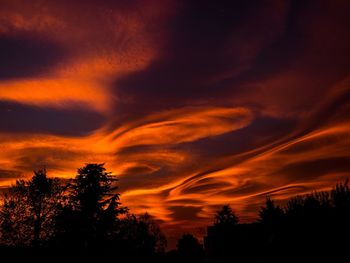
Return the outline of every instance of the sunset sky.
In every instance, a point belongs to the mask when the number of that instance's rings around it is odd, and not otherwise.
[[[170,237],[186,232],[203,233],[203,227],[212,222],[213,214],[220,205],[231,204],[242,221],[252,220],[267,194],[280,201],[294,195],[329,188],[350,175],[350,2],[346,0],[246,1],[176,1],[160,0],[70,1],[0,0],[0,187],[5,188],[17,179],[30,177],[34,169],[46,167],[49,176],[68,178],[76,175],[76,169],[88,162],[105,162],[107,168],[119,177],[121,201],[135,213],[148,212],[161,220],[163,228]]]

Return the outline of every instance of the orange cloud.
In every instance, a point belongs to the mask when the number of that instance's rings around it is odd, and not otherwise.
[[[169,3],[153,3],[142,8],[132,5],[124,11],[113,6],[103,5],[97,9],[84,4],[84,9],[79,3],[67,2],[47,2],[38,0],[31,3],[24,1],[5,1],[0,11],[0,34],[7,36],[13,36],[20,35],[24,32],[35,33],[43,39],[49,39],[58,45],[63,47],[67,55],[62,61],[39,76],[32,76],[0,81],[0,100],[5,100],[37,106],[66,108],[73,107],[74,102],[105,113],[111,110],[112,103],[119,99],[111,95],[108,89],[111,82],[127,73],[143,69],[152,62],[157,53],[157,46],[160,41],[154,33],[155,29],[148,27],[158,21],[165,20],[169,12],[167,8]],[[91,12],[100,20],[101,24],[91,20]]]
[[[102,112],[108,110],[110,105],[108,95],[104,86],[100,85],[91,81],[85,81],[73,79],[59,79],[32,79],[9,81],[4,81],[0,82],[0,100],[14,101],[20,103],[38,106],[47,107],[70,108],[77,104],[81,103],[81,104]]]
[[[175,144],[197,140],[201,138],[209,137],[219,135],[246,127],[253,120],[253,114],[249,109],[241,108],[216,108],[191,108],[169,111],[153,115],[145,119],[145,122],[135,123],[127,125],[118,130],[111,135],[116,144],[120,147],[129,147],[134,145]]]
[[[211,1],[205,1],[198,6],[191,3],[181,4],[170,1],[103,1],[97,4],[92,1],[0,1],[0,44],[4,42],[0,62],[0,131],[0,187],[5,187],[17,178],[30,176],[33,169],[45,166],[50,175],[67,178],[74,176],[77,168],[88,162],[105,162],[108,169],[119,176],[123,204],[128,206],[136,213],[149,212],[163,221],[163,226],[173,233],[185,231],[210,223],[214,212],[219,205],[231,203],[243,220],[252,220],[267,194],[283,202],[292,195],[328,188],[348,175],[350,133],[349,112],[349,49],[347,4],[318,3],[316,9],[308,3],[272,3],[267,6],[237,4],[224,8]],[[19,115],[34,108],[31,115],[43,121],[62,113],[63,125],[72,126],[72,122],[63,121],[75,110],[97,113],[104,120],[88,131],[80,133],[56,133],[51,129],[18,129],[14,131],[5,128],[8,123],[31,125],[31,121]],[[16,110],[18,104],[19,114],[6,114]]]

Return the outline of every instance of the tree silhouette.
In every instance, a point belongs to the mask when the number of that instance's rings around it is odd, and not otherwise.
[[[90,164],[78,169],[78,173],[75,179],[74,178],[69,186],[70,194],[70,200],[75,210],[80,212],[88,218],[97,218],[100,214],[104,212],[106,207],[111,204],[114,206],[119,204],[116,202],[119,201],[119,193],[113,193],[114,190],[117,190],[117,186],[111,185],[118,180],[113,176],[111,172],[107,172],[103,164]],[[115,209],[116,213],[121,210]]]
[[[129,213],[127,208],[121,207],[115,177],[104,168],[104,164],[87,164],[78,170],[77,176],[65,185],[57,179],[48,178],[45,170],[36,171],[30,180],[19,180],[5,192],[0,209],[0,257],[10,256],[14,259],[46,259],[51,255],[65,259],[69,253],[75,259],[82,260],[95,258],[101,261],[105,259],[111,260],[116,257],[120,260],[160,262],[224,262],[228,259],[239,262],[294,262],[298,261],[319,262],[344,262],[348,256],[346,252],[349,245],[350,225],[350,191],[347,181],[338,184],[330,191],[314,192],[289,199],[283,207],[277,206],[273,200],[268,197],[264,206],[260,208],[258,221],[251,223],[239,223],[239,219],[229,205],[224,205],[214,216],[214,224],[207,227],[207,234],[204,238],[204,249],[195,236],[186,233],[178,240],[177,249],[165,255],[166,239],[159,226],[157,220],[148,214],[137,216]]]
[[[232,254],[232,252],[237,250],[239,245],[239,233],[237,228],[239,220],[238,218],[229,205],[224,205],[221,209],[217,211],[214,217],[214,225],[207,228],[207,235],[204,240],[208,256],[210,262],[222,262]]]
[[[59,207],[63,192],[63,188],[57,179],[48,178],[45,170],[39,170],[34,172],[34,176],[29,180],[17,180],[15,185],[10,188],[8,192],[4,195],[0,215],[1,238],[2,242],[8,245],[25,246],[33,245],[38,246],[51,238],[54,233],[55,218],[59,210]]]
[[[204,256],[203,246],[199,243],[198,239],[191,234],[185,234],[178,240],[177,244],[178,260],[184,261],[187,262],[200,262],[203,260]]]
[[[148,237],[149,241],[144,243],[148,244],[149,250],[153,253],[164,253],[167,245],[166,237],[165,236],[161,230],[159,225],[156,221],[150,214],[146,213],[143,214],[138,217],[139,223],[146,230],[145,232]]]
[[[347,180],[343,183],[338,183],[331,191],[331,193],[332,203],[337,210],[349,213],[350,211],[350,190],[348,184],[348,180]]]
[[[125,218],[121,220],[119,228],[120,233],[119,237],[122,241],[122,253],[127,253],[129,257],[134,258],[142,259],[149,258],[153,258],[157,255],[165,253],[166,243],[166,239],[159,226],[152,216],[147,213],[139,216],[138,217],[132,214],[127,214]]]
[[[267,197],[266,200],[265,206],[261,207],[259,213],[259,219],[257,220],[263,224],[268,226],[272,226],[280,223],[281,220],[284,214],[284,213],[283,209],[278,206],[276,206],[273,200],[269,197]]]
[[[216,215],[215,216],[214,225],[222,225],[229,226],[227,225],[233,226],[239,223],[239,219],[235,214],[232,209],[229,205],[225,205],[220,209],[222,210],[217,211]]]
[[[117,180],[111,172],[107,172],[103,164],[98,164],[90,163],[79,169],[76,177],[72,179],[68,187],[68,197],[67,202],[63,208],[61,213],[57,219],[58,223],[57,235],[59,243],[74,247],[78,247],[81,249],[89,249],[89,253],[104,246],[108,246],[108,242],[115,233],[115,229],[118,222],[118,216],[126,211],[126,208],[121,208],[119,201],[119,193],[116,193],[117,187],[115,184]]]

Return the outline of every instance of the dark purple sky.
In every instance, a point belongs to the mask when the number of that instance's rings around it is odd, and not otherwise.
[[[189,231],[202,231],[202,227],[210,222],[214,212],[220,205],[231,204],[243,220],[251,220],[267,194],[281,201],[293,195],[319,189],[326,189],[349,175],[350,161],[350,1],[299,0],[295,1],[166,1],[32,1],[0,0],[0,183],[4,188],[17,178],[30,176],[33,169],[46,167],[50,176],[73,177],[77,168],[87,162],[105,162],[107,168],[119,176],[122,202],[136,213],[147,212],[159,218],[170,236]]]

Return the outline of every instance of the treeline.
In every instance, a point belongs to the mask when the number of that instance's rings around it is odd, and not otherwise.
[[[343,183],[338,184],[330,191],[315,192],[302,196],[297,196],[288,200],[284,207],[277,206],[271,198],[267,197],[265,205],[260,208],[258,219],[253,223],[239,224],[239,219],[230,206],[226,205],[216,213],[213,226],[207,226],[207,234],[204,238],[204,246],[202,246],[194,236],[188,234],[183,236],[178,242],[177,249],[171,252],[170,262],[179,262],[188,260],[192,262],[321,262],[350,262],[349,248],[350,244],[350,192],[347,180]]]
[[[104,258],[119,258],[158,260],[159,256],[164,254],[166,245],[166,239],[155,220],[148,214],[137,216],[130,214],[127,208],[120,205],[117,189],[117,180],[111,173],[106,171],[103,164],[88,164],[78,170],[78,176],[64,184],[61,180],[47,177],[45,170],[36,171],[30,180],[19,180],[4,194],[0,211],[0,258],[35,258],[39,260],[69,259],[73,256],[79,259]]]
[[[36,171],[30,180],[19,180],[4,193],[0,210],[0,258],[46,260],[69,259],[86,260],[94,258],[101,260],[106,259],[116,262],[121,260],[153,262],[315,262],[349,262],[348,250],[350,243],[350,193],[347,181],[336,185],[333,189],[327,192],[316,192],[303,196],[298,196],[291,199],[282,207],[276,205],[274,201],[268,197],[265,205],[261,207],[257,221],[249,224],[239,223],[239,218],[229,205],[225,205],[215,215],[213,225],[207,227],[207,234],[202,245],[191,233],[184,234],[178,241],[176,249],[166,252],[166,239],[155,219],[148,214],[136,216],[120,204],[120,197],[117,191],[117,179],[100,164],[88,164],[79,169],[76,178],[65,181],[47,177],[45,170]]]

